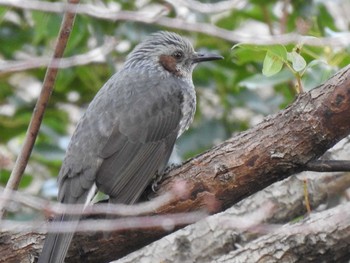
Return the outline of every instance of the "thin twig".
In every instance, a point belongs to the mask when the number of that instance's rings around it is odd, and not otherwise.
[[[203,3],[199,1],[191,0],[167,0],[165,1],[171,4],[175,4],[178,6],[184,6],[192,10],[202,13],[210,14],[217,13],[225,12],[228,10],[238,9],[242,9],[248,4],[248,0],[232,0],[220,1],[213,3]]]
[[[310,171],[323,172],[346,172],[350,171],[350,161],[342,160],[318,160],[310,162],[306,165],[306,170]]]
[[[15,191],[11,191],[11,202],[15,202],[19,204],[22,204],[33,209],[50,214],[52,213],[57,214],[70,214],[83,215],[106,214],[116,215],[123,216],[135,216],[155,212],[158,208],[163,206],[173,200],[175,196],[182,193],[168,192],[149,201],[139,203],[131,205],[120,204],[98,203],[89,205],[77,204],[64,204],[56,202],[50,202],[44,199],[21,192]]]
[[[92,62],[104,62],[104,59],[100,56],[105,56],[113,50],[118,40],[112,38],[108,38],[108,40],[102,45],[83,54],[73,56],[65,58],[59,58],[37,57],[29,58],[25,60],[16,61],[12,61],[0,60],[0,75],[6,73],[22,71],[28,70],[36,68],[45,67],[49,66],[53,68],[68,68],[80,65],[84,65],[88,64]]]
[[[208,216],[208,213],[198,211],[194,212],[172,214],[152,216],[131,217],[114,219],[113,220],[105,219],[91,220],[93,219],[83,220],[79,221],[78,226],[76,221],[56,222],[58,221],[46,223],[42,221],[33,221],[21,222],[10,220],[2,220],[0,223],[0,227],[3,232],[8,231],[16,233],[23,232],[56,232],[63,233],[75,231],[80,232],[113,231],[131,229],[142,229],[158,227],[168,230],[172,229],[178,225],[187,225],[198,221]]]
[[[259,45],[281,44],[284,45],[292,43],[302,43],[306,45],[340,47],[347,47],[350,43],[350,32],[345,32],[340,33],[335,36],[320,38],[305,36],[293,33],[273,36],[269,35],[262,36],[242,34],[237,32],[224,29],[208,23],[188,22],[180,18],[172,18],[161,16],[158,13],[152,16],[148,13],[137,11],[120,11],[107,7],[96,6],[88,4],[81,4],[78,9],[69,4],[53,2],[54,3],[34,0],[0,0],[0,5],[21,9],[41,11],[55,13],[61,13],[72,8],[74,8],[78,14],[83,14],[95,18],[114,21],[131,21],[148,24],[153,24],[163,26],[169,28],[182,30],[192,32],[202,33],[235,43],[249,43]]]
[[[22,176],[27,164],[35,142],[47,105],[53,89],[56,77],[58,72],[58,68],[54,67],[50,64],[48,68],[43,82],[43,86],[35,107],[33,113],[21,151],[17,159],[8,182],[0,200],[0,220],[4,216],[6,209],[6,203],[10,197],[11,191],[17,189]],[[70,35],[75,19],[75,12],[79,0],[68,0],[71,5],[70,10],[65,13],[61,26],[52,61],[62,57]]]

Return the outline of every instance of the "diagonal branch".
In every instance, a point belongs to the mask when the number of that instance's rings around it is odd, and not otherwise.
[[[180,181],[187,186],[189,198],[176,198],[172,202],[157,209],[156,214],[168,214],[206,209],[213,214],[231,206],[246,197],[262,189],[295,173],[305,170],[307,163],[320,157],[332,146],[350,133],[350,65],[340,71],[325,83],[307,93],[301,94],[292,105],[273,116],[269,116],[261,123],[255,127],[190,160],[180,167],[169,172],[168,176],[160,184],[159,194],[169,191]],[[123,256],[167,234],[161,227],[148,230],[135,230],[112,233],[109,239],[101,239],[101,233],[88,237],[82,234],[75,235],[67,262],[75,262],[81,258],[87,259],[91,262],[103,262]],[[102,253],[98,248],[111,253]]]
[[[179,258],[185,255],[187,262],[216,262],[216,259],[222,255],[227,255],[230,251],[234,251],[248,245],[259,237],[271,232],[279,228],[278,232],[284,231],[284,227],[280,227],[283,223],[292,221],[304,215],[306,211],[303,203],[304,197],[303,187],[304,183],[303,177],[313,177],[304,172],[302,176],[292,176],[280,182],[274,184],[260,191],[236,204],[232,207],[221,213],[207,217],[207,218],[164,237],[116,261],[115,263],[148,262],[157,262],[165,258],[170,262],[177,262],[181,261]],[[350,186],[350,178],[345,174],[337,175],[324,173],[310,180],[310,188],[309,193],[311,205],[315,209],[324,204],[327,197],[335,196],[344,191]],[[258,262],[258,260],[236,260],[236,262]],[[331,247],[328,252],[334,251]],[[187,247],[181,245],[188,243]],[[272,212],[267,211],[272,207]],[[259,224],[262,220],[265,224]],[[272,249],[268,251],[276,251],[276,249]],[[303,253],[307,255],[307,250]],[[349,225],[348,221],[345,225]]]
[[[53,90],[56,77],[58,72],[58,68],[53,66],[50,64],[48,68],[43,82],[43,86],[35,107],[33,113],[27,132],[21,151],[17,159],[0,201],[0,220],[5,213],[5,206],[11,194],[11,190],[16,190],[18,186],[29,159],[32,150],[41,125],[42,120],[50,97]],[[56,46],[54,52],[52,63],[57,59],[62,57],[70,35],[75,19],[75,13],[71,10],[66,12],[62,22]],[[78,4],[80,0],[69,0],[69,3],[74,6]]]
[[[325,151],[350,133],[350,65],[340,71],[325,83],[307,93],[301,94],[292,105],[276,114],[268,117],[261,123],[255,127],[238,135],[206,152],[188,161],[180,167],[170,171],[159,187],[159,194],[175,189],[179,182],[187,188],[187,197],[177,196],[170,202],[158,208],[151,214],[172,214],[202,210],[205,209],[211,213],[216,213],[229,207],[246,197],[255,193],[273,183],[281,180],[293,174],[307,169],[307,164],[323,155]],[[100,232],[93,234],[79,233],[75,235],[71,248],[68,254],[67,262],[106,262],[123,256],[168,234],[169,230],[161,226],[148,229],[138,229],[117,231],[112,233],[107,237]],[[40,248],[37,242],[11,255],[18,254],[27,258],[29,250],[34,256]],[[29,235],[40,241],[44,234],[24,234],[27,240]],[[20,255],[15,260],[10,262],[20,262]]]

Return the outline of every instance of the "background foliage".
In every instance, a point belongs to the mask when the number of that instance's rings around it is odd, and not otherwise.
[[[350,63],[350,42],[337,39],[349,39],[350,17],[350,4],[347,0],[329,1],[272,0],[266,1],[226,1],[221,3],[237,3],[217,13],[214,7],[208,12],[203,11],[206,3],[218,6],[218,1],[122,1],[103,0],[97,1],[87,1],[83,3],[111,10],[137,12],[128,18],[116,21],[82,14],[78,15],[65,55],[70,60],[60,71],[41,129],[21,186],[27,192],[51,197],[55,195],[55,182],[69,139],[80,116],[98,90],[114,72],[120,68],[126,56],[134,46],[152,32],[160,30],[174,31],[189,38],[197,50],[209,50],[219,53],[226,58],[222,61],[212,62],[198,66],[192,78],[197,89],[198,105],[194,123],[178,142],[178,150],[183,160],[189,158],[230,137],[234,133],[244,130],[261,121],[263,117],[285,107],[295,99],[296,76],[285,63],[271,76],[262,73],[266,54],[281,42],[287,52],[295,51],[302,56],[307,64],[301,79],[305,90],[312,89],[329,77],[332,73]],[[25,8],[27,1],[23,1],[23,7],[17,8],[0,1],[0,183],[5,184],[18,154],[44,77],[46,62],[52,52],[63,14]],[[237,42],[218,37],[210,31],[206,32],[206,24],[227,30],[245,39],[250,36],[251,41],[232,49]],[[170,18],[173,24],[167,27],[156,23],[158,16]],[[178,22],[198,23],[200,30],[190,30]],[[299,36],[312,36],[313,45]],[[155,17],[154,22],[147,20],[147,16]],[[286,35],[293,41],[282,41]],[[137,14],[147,14],[142,24],[143,17]],[[263,42],[265,38],[274,40]],[[279,63],[272,61],[275,66]]]

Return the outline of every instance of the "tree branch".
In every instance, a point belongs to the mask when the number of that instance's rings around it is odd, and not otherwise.
[[[221,211],[231,206],[246,197],[277,181],[281,180],[292,174],[305,170],[307,163],[320,157],[330,147],[350,133],[350,65],[340,71],[324,84],[306,93],[300,95],[294,103],[284,110],[273,116],[269,116],[257,126],[190,160],[180,167],[170,172],[160,185],[159,194],[169,191],[180,181],[187,186],[190,198],[176,198],[171,203],[157,209],[156,214],[167,214],[206,209],[213,213]],[[118,232],[111,234],[110,238],[101,240],[101,234],[87,237],[79,234],[74,238],[67,262],[77,262],[79,256],[91,262],[101,262],[120,257],[153,241],[168,233],[161,228],[155,228],[150,230],[138,230]],[[99,246],[112,252],[104,257],[98,252]]]
[[[306,169],[307,163],[320,157],[330,147],[350,133],[350,65],[340,71],[325,83],[319,87],[300,95],[292,105],[273,116],[267,117],[262,123],[251,129],[242,133],[204,153],[188,161],[180,167],[173,170],[164,178],[159,187],[159,194],[171,191],[180,183],[185,185],[188,193],[185,197],[178,196],[169,203],[158,208],[153,214],[174,214],[205,209],[212,213],[222,211],[248,196],[275,182],[283,179],[295,173]],[[167,234],[169,232],[161,226],[155,228],[126,230],[112,233],[106,238],[100,231],[93,235],[80,233],[76,234],[67,258],[67,262],[104,262],[121,257]],[[37,255],[41,245],[33,244],[30,248],[25,247],[26,251]],[[32,239],[38,241],[43,239],[43,235],[30,234]],[[19,235],[11,235],[11,240],[19,239]],[[23,251],[18,255],[24,255]]]
[[[184,262],[214,262],[219,257],[246,245],[260,237],[281,227],[282,223],[288,222],[304,215],[306,211],[303,191],[304,177],[312,177],[305,172],[302,176],[292,176],[280,182],[274,184],[241,201],[222,213],[216,214],[164,237],[116,261],[116,263],[128,263],[145,261],[152,262],[158,262],[165,258],[170,262],[179,262],[181,256],[185,258]],[[314,210],[326,201],[330,197],[335,196],[344,191],[350,186],[350,179],[348,175],[343,174],[335,176],[334,174],[323,174],[307,181],[311,184],[309,188],[310,202]],[[272,213],[257,214],[262,208],[264,209],[268,204],[272,204],[273,208]],[[180,246],[186,242],[188,246]],[[263,220],[264,224],[256,223]],[[247,229],[247,225],[252,227]],[[307,253],[303,254],[306,258]],[[282,227],[279,231],[283,231]]]
[[[338,160],[317,160],[308,163],[306,168],[310,171],[324,172],[349,171],[350,171],[350,161]]]
[[[340,33],[335,36],[330,37],[318,38],[300,35],[293,33],[273,36],[269,35],[262,36],[250,35],[243,35],[234,31],[227,30],[208,23],[188,22],[180,18],[170,18],[158,13],[151,15],[149,13],[130,11],[121,11],[107,7],[96,6],[88,4],[80,4],[78,8],[73,5],[63,3],[39,1],[35,0],[0,0],[0,5],[21,9],[32,10],[55,13],[61,13],[67,10],[73,10],[77,13],[87,15],[95,18],[113,21],[132,21],[147,24],[151,24],[192,32],[202,33],[235,43],[248,43],[260,45],[280,44],[284,45],[292,43],[303,43],[304,45],[342,47],[347,47],[350,43],[350,33],[346,32]]]
[[[54,87],[55,80],[57,75],[58,69],[50,64],[48,68],[43,82],[43,86],[35,107],[33,113],[26,135],[21,151],[17,159],[5,189],[0,200],[0,219],[2,218],[5,212],[6,203],[10,197],[11,191],[17,189],[27,164],[40,128],[43,117],[50,97]],[[69,38],[69,36],[73,26],[75,18],[75,13],[72,13],[72,9],[65,13],[61,26],[56,46],[54,52],[52,63],[57,59],[62,57]],[[79,3],[79,0],[68,0],[72,7]]]
[[[76,55],[71,57],[61,58],[55,58],[51,59],[47,57],[31,57],[24,60],[10,61],[2,60],[0,64],[0,73],[3,74],[5,73],[23,71],[43,67],[47,67],[50,65],[51,68],[66,68],[88,64],[92,62],[104,62],[104,57],[114,49],[117,42],[117,40],[112,38],[108,38],[101,46],[93,49],[83,54]]]
[[[291,223],[282,228],[278,231],[275,231],[252,242],[243,247],[223,256],[215,261],[220,263],[245,262],[259,262],[268,260],[268,262],[347,262],[350,258],[348,245],[350,238],[350,227],[349,223],[350,217],[350,203],[345,203],[334,208],[318,213],[312,214],[307,218],[297,223]]]
[[[201,13],[205,13],[209,14],[225,12],[228,10],[239,9],[241,9],[247,5],[247,1],[245,0],[229,0],[212,3],[203,3],[199,1],[191,0],[179,0],[175,1],[169,0],[165,1],[171,4],[175,4],[178,6],[184,6],[190,9]]]

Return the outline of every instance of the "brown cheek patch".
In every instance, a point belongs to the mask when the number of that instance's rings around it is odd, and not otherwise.
[[[173,74],[178,76],[181,75],[179,71],[177,70],[176,65],[176,59],[171,56],[167,55],[161,55],[159,58],[159,62],[163,67],[166,70]]]

